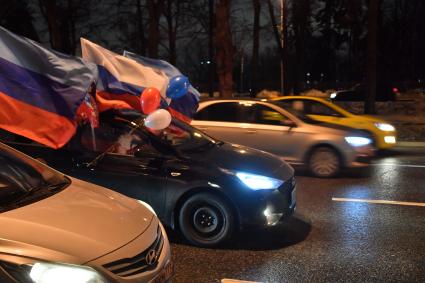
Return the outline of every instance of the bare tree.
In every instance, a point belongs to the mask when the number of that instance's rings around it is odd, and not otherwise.
[[[159,26],[160,18],[163,13],[165,6],[164,0],[148,0],[149,21],[148,30],[148,55],[153,58],[158,58],[158,49],[160,41],[160,31]]]
[[[298,0],[293,2],[293,20],[292,18],[294,36],[295,42],[295,62],[293,65],[293,71],[295,76],[294,87],[294,94],[300,94],[302,87],[302,83],[304,79],[304,65],[305,61],[304,57],[308,50],[306,50],[306,39],[308,38],[308,34],[311,34],[311,25],[310,21],[311,13],[311,0]]]
[[[145,32],[145,28],[143,20],[143,13],[142,0],[136,0],[137,10],[137,26],[138,44],[138,52],[143,56],[147,55],[146,54],[146,43]]]
[[[375,101],[377,86],[377,31],[379,11],[379,0],[370,0],[368,10],[368,24],[367,47],[367,76],[368,94],[365,103],[365,113],[375,113]]]
[[[260,33],[260,22],[261,4],[260,0],[253,0],[254,15],[253,30],[253,40],[251,70],[251,92],[254,97],[258,90],[258,67],[259,55]]]
[[[216,65],[219,82],[219,90],[221,97],[227,98],[232,97],[233,91],[233,65],[235,50],[232,40],[230,21],[230,8],[231,0],[217,0],[216,7],[216,24],[214,32],[215,37],[216,57]]]
[[[52,48],[60,51],[64,51],[64,45],[62,39],[58,14],[57,8],[55,0],[39,0],[40,8],[44,17],[45,17],[47,23],[50,36],[50,43]]]
[[[39,38],[33,24],[33,17],[32,12],[28,5],[25,1],[20,0],[16,1],[0,0],[0,25],[16,33],[32,39],[39,42]]]

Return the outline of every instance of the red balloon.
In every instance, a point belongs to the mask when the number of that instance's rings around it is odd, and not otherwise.
[[[150,88],[147,88],[143,91],[141,96],[140,99],[142,111],[147,115],[148,115],[158,109],[160,105],[161,99],[160,93],[158,89],[152,87],[148,87]]]

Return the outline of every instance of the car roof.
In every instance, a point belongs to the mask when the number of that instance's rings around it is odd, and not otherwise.
[[[204,98],[199,101],[201,102],[218,101],[230,101],[228,102],[237,101],[267,101],[271,99],[259,98],[245,97],[223,98],[213,98],[207,97],[209,98]]]
[[[228,98],[230,99],[211,99],[204,101],[200,102],[198,109],[198,111],[199,111],[211,105],[221,103],[231,102],[250,103],[267,104],[276,110],[276,108],[281,109],[277,111],[279,111],[286,116],[294,121],[298,123],[306,123],[297,117],[286,108],[275,104],[273,100],[267,99],[251,99]]]
[[[270,99],[273,101],[286,100],[300,99],[309,100],[323,101],[327,101],[327,99],[323,97],[304,96],[303,96],[282,96],[274,98]]]

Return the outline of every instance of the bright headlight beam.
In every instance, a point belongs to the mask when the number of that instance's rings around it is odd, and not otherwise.
[[[350,137],[345,137],[345,140],[351,145],[356,147],[361,146],[363,146],[367,145],[371,143],[371,139],[363,137],[349,136]]]
[[[272,189],[276,189],[282,185],[284,181],[269,177],[265,176],[247,173],[241,172],[237,172],[236,175],[246,186],[253,190]]]
[[[385,123],[375,123],[375,125],[379,130],[384,131],[395,131],[394,125],[393,127],[391,124]]]
[[[338,95],[336,94],[338,93],[334,92],[330,94],[330,98],[333,99]]]
[[[35,263],[32,267],[30,272],[30,276],[34,283],[55,283],[59,282],[64,283],[106,283],[101,277],[93,268],[74,265],[59,264],[51,263]]]

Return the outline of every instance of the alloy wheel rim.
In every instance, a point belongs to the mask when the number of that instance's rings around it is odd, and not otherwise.
[[[220,217],[216,211],[213,208],[209,207],[199,207],[201,208],[197,208],[193,214],[193,221],[194,227],[196,231],[202,234],[215,234],[215,233],[219,229],[217,229],[220,225],[220,220],[219,222]]]
[[[322,176],[327,176],[331,175],[337,170],[339,162],[338,157],[333,153],[329,151],[321,151],[314,154],[311,160],[311,167],[316,174]]]

